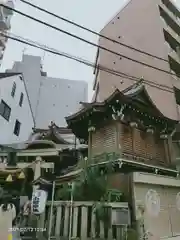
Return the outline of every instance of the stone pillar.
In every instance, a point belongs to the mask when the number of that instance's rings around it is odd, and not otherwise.
[[[41,157],[36,157],[36,162],[34,168],[34,180],[38,179],[41,175],[41,161],[42,161]],[[33,192],[34,192],[40,187],[38,185],[33,185]]]
[[[72,238],[77,238],[77,233],[78,219],[78,207],[74,207],[73,216],[73,227],[72,234]]]
[[[34,171],[34,180],[38,179],[41,175],[41,164],[42,158],[38,156],[37,158],[36,156],[36,161]]]
[[[87,237],[87,214],[88,208],[85,206],[84,206],[80,209],[82,210],[81,219],[81,236],[79,236],[83,239],[86,239]]]
[[[103,239],[104,237],[104,222],[100,221],[100,238]]]
[[[58,239],[60,236],[61,225],[62,213],[62,206],[61,205],[57,207],[57,211],[56,215],[57,213],[56,219],[55,234]]]
[[[68,237],[69,233],[69,217],[70,213],[69,215],[70,211],[70,207],[66,205],[65,204],[65,209],[64,224],[64,233],[63,237]]]
[[[91,221],[91,238],[95,238],[96,236],[96,231],[95,227],[96,221],[96,217],[93,211],[92,210]]]
[[[39,231],[37,231],[37,236],[40,240],[42,238],[45,227],[45,212],[41,214],[38,220],[38,226],[37,226],[39,229]]]

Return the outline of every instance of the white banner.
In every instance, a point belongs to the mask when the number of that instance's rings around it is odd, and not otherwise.
[[[40,214],[44,212],[45,210],[46,203],[48,194],[46,191],[42,190],[35,190],[33,193],[32,197],[31,208],[32,213],[36,214]]]

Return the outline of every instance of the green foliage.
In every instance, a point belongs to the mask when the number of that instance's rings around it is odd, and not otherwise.
[[[107,191],[106,186],[107,188],[107,181],[104,176],[102,176],[98,177],[94,171],[88,171],[84,173],[80,180],[74,183],[74,186],[72,190],[71,188],[71,186],[67,183],[62,184],[61,188],[57,191],[55,199],[58,200],[70,200],[71,192],[72,191],[73,191],[73,197],[74,201],[100,201],[100,199],[106,195]]]
[[[130,230],[130,227],[127,231],[127,240],[138,240],[138,235],[137,231],[131,228]]]
[[[100,202],[96,202],[93,207],[94,208],[93,211],[95,215],[96,219],[96,223],[101,222],[99,221],[103,221],[106,226],[106,227],[110,227],[111,225],[111,207],[108,206],[108,204],[102,201]]]
[[[70,200],[71,190],[70,192],[69,185],[67,183],[63,183],[65,184],[62,184],[60,188],[56,191],[55,196],[55,200]]]
[[[67,183],[62,184],[61,188],[57,191],[55,196],[55,200],[70,200],[71,195],[71,191],[73,191],[73,200],[76,201],[91,201],[95,202],[100,201],[106,202],[108,201],[119,202],[122,196],[122,193],[117,190],[113,189],[108,189],[108,174],[113,172],[112,171],[112,164],[108,163],[106,167],[106,169],[102,170],[104,171],[100,170],[98,166],[91,168],[86,167],[88,166],[84,166],[84,170],[79,180],[75,182],[74,183],[73,188]]]
[[[72,193],[73,195],[73,201],[90,201],[94,202],[93,209],[95,216],[95,222],[94,224],[96,235],[99,236],[100,230],[100,222],[102,221],[107,230],[111,225],[111,207],[109,207],[108,202],[112,201],[117,202],[121,201],[122,193],[115,189],[108,189],[108,174],[112,174],[113,170],[112,163],[108,163],[104,169],[99,169],[98,165],[92,168],[87,167],[87,161],[83,168],[84,170],[80,179],[73,184],[73,187],[67,183],[63,184],[61,188],[57,192],[55,196],[55,200],[70,200]]]

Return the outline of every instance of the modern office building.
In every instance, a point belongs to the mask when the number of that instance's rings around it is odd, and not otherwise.
[[[0,32],[5,33],[7,33],[11,28],[11,26],[10,21],[13,14],[13,11],[8,9],[1,6],[0,7]],[[5,37],[0,35],[0,66],[3,58],[3,57],[7,42],[8,39]],[[8,0],[6,3],[6,5],[12,8],[14,8],[14,4],[12,0]]]
[[[17,142],[26,141],[29,137],[35,124],[30,103],[29,98],[25,84],[22,74],[18,73],[0,73],[0,144],[16,143]]]
[[[80,81],[64,79],[54,78],[47,76],[47,73],[43,71],[41,61],[41,57],[28,55],[23,55],[23,58],[21,62],[15,62],[13,68],[7,72],[20,72],[23,74],[25,83],[27,87],[27,91],[29,96],[30,102],[35,120],[36,128],[42,128],[47,129],[52,120],[55,124],[61,127],[67,126],[66,125],[65,117],[77,111],[80,106],[80,102],[88,101],[88,84],[84,81]]]
[[[133,84],[139,79],[144,79],[144,84],[151,100],[156,107],[167,117],[173,119],[179,119],[180,109],[179,105],[180,103],[180,32],[180,12],[173,2],[169,0],[130,0],[119,12],[116,16],[112,18],[108,24],[104,27],[100,33],[121,43],[131,46],[131,48],[129,48],[108,40],[102,37],[99,40],[99,45],[111,50],[122,55],[114,54],[99,48],[97,54],[96,63],[104,66],[116,72],[114,75],[101,70],[97,67],[94,72],[95,76],[94,88],[95,92],[93,100],[102,101],[112,94],[116,88],[121,91],[127,88]],[[140,49],[141,51],[134,50],[132,48]],[[148,54],[143,54],[142,52],[150,53]],[[176,91],[174,95],[174,87]],[[157,69],[163,69],[161,71]]]

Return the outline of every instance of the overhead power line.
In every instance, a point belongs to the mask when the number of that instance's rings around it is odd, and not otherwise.
[[[112,75],[118,76],[124,78],[126,78],[134,82],[138,82],[141,78],[136,77],[122,72],[112,70],[101,65],[97,65],[91,62],[79,57],[71,55],[67,53],[61,52],[53,48],[47,47],[47,46],[33,41],[28,39],[23,38],[19,36],[12,34],[8,34],[0,33],[1,36],[6,37],[17,42],[31,46],[53,54],[56,55],[62,56],[66,58],[70,59],[88,66],[94,68],[94,67],[98,67],[99,69]],[[146,84],[153,87],[160,89],[164,91],[172,92],[173,94],[173,89],[167,86],[155,83],[151,81],[144,79],[143,79]]]
[[[145,55],[158,59],[163,61],[167,62],[169,61],[165,59],[161,57],[160,57],[148,52],[142,50],[134,47],[130,45],[125,44],[109,37],[101,34],[91,29],[77,23],[66,18],[60,16],[54,13],[47,10],[48,9],[43,8],[25,0],[19,0],[22,2],[32,7],[37,9],[54,17],[66,22],[75,26],[79,28],[89,32],[100,37],[112,42],[118,44],[122,46],[130,49]]]
[[[128,60],[142,65],[167,74],[172,76],[176,76],[177,78],[177,75],[172,73],[168,71],[151,65],[146,63],[129,57],[125,55],[121,54],[99,45],[87,40],[69,32],[52,25],[48,23],[31,16],[20,11],[12,8],[11,7],[0,4],[0,6],[2,6],[15,12],[21,15],[37,22],[51,28],[55,30],[63,33],[67,35],[77,39],[88,44],[93,46],[99,48],[116,55]],[[179,75],[178,77],[180,77]]]

